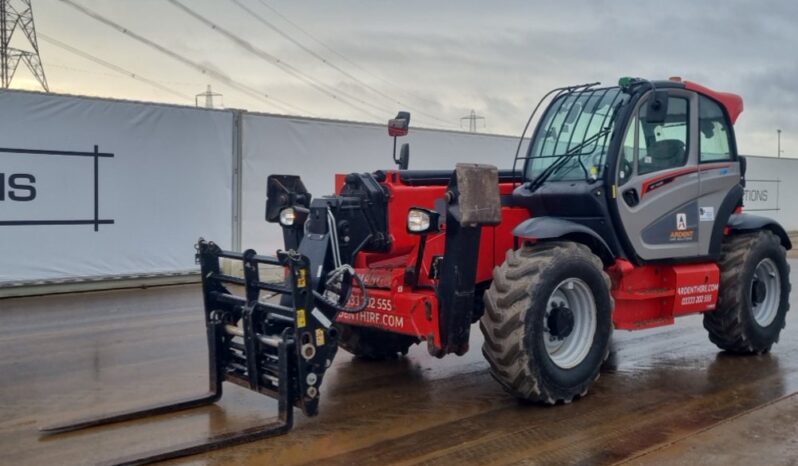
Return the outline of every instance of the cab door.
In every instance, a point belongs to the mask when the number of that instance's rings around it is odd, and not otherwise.
[[[648,102],[654,94],[641,98],[627,129],[618,165],[616,202],[622,227],[636,255],[643,260],[654,260],[691,257],[699,255],[699,200],[700,186],[698,165],[697,120],[697,94],[675,88],[667,93],[667,107],[663,122],[647,122]]]
[[[699,94],[698,99],[698,127],[700,194],[698,205],[699,213],[699,255],[719,254],[722,238],[722,230],[742,196],[740,165],[734,142],[733,128],[725,110],[718,102]]]

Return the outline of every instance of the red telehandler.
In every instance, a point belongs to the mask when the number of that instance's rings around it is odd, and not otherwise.
[[[408,150],[401,151],[398,170],[336,175],[336,194],[313,199],[297,176],[273,175],[268,178],[266,220],[281,224],[286,248],[273,256],[224,251],[212,242],[199,240],[197,258],[201,267],[210,365],[210,390],[207,395],[45,428],[49,432],[66,431],[198,406],[219,400],[225,380],[278,399],[278,422],[126,459],[122,463],[143,463],[186,455],[289,431],[295,406],[311,417],[317,413],[322,382],[339,346],[359,357],[379,359],[405,354],[411,345],[423,342],[434,357],[467,352],[471,327],[478,321],[484,337],[483,351],[495,379],[513,396],[546,404],[568,403],[586,394],[608,355],[612,328],[631,330],[672,324],[677,316],[701,313],[711,341],[728,352],[751,354],[767,352],[777,342],[789,307],[789,267],[785,257],[792,244],[784,229],[774,221],[742,212],[746,162],[737,154],[733,125],[744,108],[741,97],[678,79],[660,81],[622,77],[617,86],[601,87],[596,83],[559,88],[547,93],[532,113],[521,137],[512,170],[500,171],[489,165],[458,164],[453,172],[407,170]],[[262,263],[285,268],[285,281],[274,283],[260,279]],[[389,135],[405,135],[410,114],[402,113],[389,123]],[[221,260],[241,262],[243,275],[225,273]],[[543,103],[547,103],[530,139],[523,138]]]

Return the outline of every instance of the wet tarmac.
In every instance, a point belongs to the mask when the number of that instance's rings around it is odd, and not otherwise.
[[[615,331],[612,355],[588,397],[569,405],[546,407],[515,402],[491,378],[479,351],[481,336],[474,326],[471,352],[463,357],[449,356],[439,361],[427,355],[425,347],[414,347],[406,359],[377,363],[355,360],[341,350],[322,387],[321,415],[308,419],[297,411],[296,428],[287,435],[174,461],[170,464],[213,465],[324,464],[610,464],[620,462],[636,464],[797,464],[798,456],[798,311],[791,311],[781,341],[768,356],[737,357],[721,353],[709,342],[698,315],[680,319],[675,326],[636,332]],[[90,464],[259,424],[275,415],[274,401],[229,384],[221,401],[210,407],[58,436],[40,437],[36,427],[50,422],[203,392],[207,385],[205,338],[198,286],[188,286],[0,300],[0,465]]]

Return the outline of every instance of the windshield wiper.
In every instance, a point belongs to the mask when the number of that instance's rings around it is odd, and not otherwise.
[[[533,192],[541,186],[548,178],[562,167],[571,157],[585,155],[580,150],[597,140],[606,135],[611,131],[612,127],[610,126],[598,132],[594,135],[557,157],[554,162],[543,170],[539,175],[529,182],[528,189]]]

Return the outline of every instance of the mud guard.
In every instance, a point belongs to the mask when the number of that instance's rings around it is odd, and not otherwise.
[[[777,222],[772,219],[766,217],[744,213],[731,214],[727,225],[730,230],[734,232],[746,232],[766,229],[771,231],[778,236],[783,246],[789,251],[792,247],[792,243],[785,229]]]
[[[519,224],[513,231],[513,236],[525,240],[533,241],[563,238],[567,237],[584,243],[606,263],[612,261],[614,254],[603,238],[590,228],[575,222],[555,217],[533,217]]]

